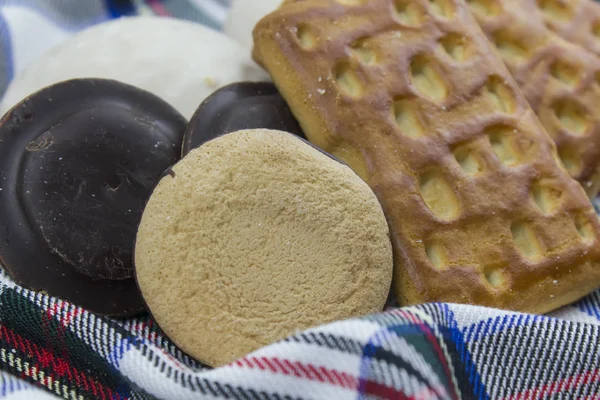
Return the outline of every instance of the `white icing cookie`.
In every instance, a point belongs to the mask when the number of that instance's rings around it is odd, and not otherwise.
[[[28,95],[42,88],[57,82],[73,78],[93,77],[113,79],[136,86],[156,94],[175,107],[188,119],[203,100],[218,88],[233,82],[247,80],[265,80],[269,77],[252,61],[248,50],[224,35],[199,24],[167,18],[149,17],[134,17],[120,19],[96,25],[77,34],[48,51],[15,77],[0,104],[0,115]]]

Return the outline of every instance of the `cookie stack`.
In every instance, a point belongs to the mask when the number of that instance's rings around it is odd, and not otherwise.
[[[455,302],[543,314],[579,299],[600,286],[600,223],[589,200],[600,192],[600,116],[595,109],[600,99],[600,71],[594,17],[600,10],[590,1],[390,0],[264,0],[264,10],[278,8],[255,24],[253,57],[274,82],[259,81],[234,71],[243,64],[257,71],[247,55],[231,63],[233,73],[215,81],[208,67],[178,76],[191,84],[215,82],[212,93],[177,91],[166,82],[126,75],[114,76],[85,67],[44,83],[24,76],[3,101],[11,107],[0,121],[0,260],[18,284],[71,301],[103,315],[130,316],[147,310],[166,334],[185,352],[208,365],[217,367],[299,330],[332,321],[378,312],[388,304],[414,305],[429,302]],[[227,28],[244,41],[251,40],[237,21],[246,3],[237,2]],[[133,27],[128,39],[143,41],[144,22],[134,19],[115,22]],[[106,23],[109,37],[120,32]],[[229,49],[239,46],[219,36]],[[102,36],[87,34],[86,41]]]
[[[566,97],[549,98],[567,140],[559,142],[559,152],[499,55],[521,49],[498,29],[520,27],[497,18],[496,49],[483,34],[464,1],[440,0],[350,1],[289,1],[259,22],[254,31],[254,58],[268,70],[308,138],[323,149],[339,157],[359,173],[377,194],[389,222],[395,251],[394,290],[403,305],[433,301],[462,302],[539,313],[558,308],[594,290],[600,283],[599,222],[582,186],[572,179],[559,156],[565,153],[583,163],[588,148],[574,146],[584,134],[594,144],[600,134],[590,126],[580,126],[580,118],[591,123],[591,118]],[[482,15],[504,15],[511,2],[473,1],[473,11],[486,7]],[[590,158],[586,170],[595,171],[600,160]]]

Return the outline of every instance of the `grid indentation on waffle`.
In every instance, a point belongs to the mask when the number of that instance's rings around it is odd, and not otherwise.
[[[594,241],[594,231],[590,221],[583,215],[579,214],[573,220],[578,233],[584,241],[589,242]]]
[[[424,8],[417,2],[410,0],[393,0],[393,6],[394,16],[398,22],[399,22],[403,25],[416,27],[421,25],[424,21],[426,17],[426,12]]]
[[[313,29],[310,25],[306,24],[299,24],[295,29],[296,36],[299,43],[302,48],[308,50],[315,48],[317,45],[317,36]]]
[[[474,13],[478,22],[497,49],[518,83],[522,86],[525,95],[547,131],[556,143],[561,160],[569,173],[586,187],[593,188],[594,173],[600,166],[600,112],[596,111],[600,100],[600,91],[595,83],[600,66],[600,60],[583,49],[568,43],[557,36],[540,22],[536,23],[536,9],[527,7],[515,0],[510,0],[505,3],[500,16],[503,22],[493,21],[480,13]],[[573,2],[562,0],[536,0],[539,10],[547,18],[563,18],[565,14],[574,14]],[[476,11],[471,1],[471,11]],[[590,196],[596,195],[590,192]]]
[[[550,72],[554,78],[565,85],[569,87],[575,87],[579,84],[582,74],[581,68],[573,64],[568,61],[558,59],[553,62],[550,66]]]
[[[573,98],[563,98],[557,100],[552,103],[551,107],[561,126],[570,133],[577,136],[583,135],[587,133],[592,123],[591,117],[585,107]]]
[[[461,208],[459,201],[454,193],[453,189],[441,171],[437,170],[430,170],[420,176],[419,181],[419,189],[421,197],[425,204],[434,215],[441,220],[449,221],[458,218]]]
[[[594,0],[528,0],[534,1],[533,5],[537,6],[537,10],[548,28],[569,41],[577,44],[600,56],[600,5]]]
[[[392,115],[399,133],[412,139],[419,140],[427,137],[432,132],[421,114],[420,102],[414,99],[415,95],[440,107],[451,94],[450,84],[439,68],[444,62],[429,52],[415,53],[409,60],[409,80],[412,93],[405,93],[392,100]],[[476,146],[460,145],[451,150],[455,160],[466,175],[474,176],[486,173],[493,176],[495,172],[503,168],[514,168],[531,160],[531,140],[519,140],[528,135],[509,123],[499,123],[484,127],[479,136],[487,139]],[[469,204],[462,205],[450,181],[457,179],[446,171],[442,164],[420,175],[418,181],[420,197],[433,217],[441,221],[453,221],[460,217],[461,210]],[[517,101],[513,90],[500,75],[492,74],[487,79],[479,95],[488,106],[487,112],[504,114],[508,117],[517,111]],[[527,262],[534,263],[544,258],[544,249],[530,225],[525,222],[512,222],[509,227],[514,246]],[[427,12],[438,13],[442,8],[423,7],[419,1],[398,0],[394,4],[395,17],[403,25],[414,27],[424,24],[428,17]],[[469,48],[465,33],[451,32],[440,36],[437,40],[453,61],[464,61],[475,54],[474,49]],[[556,198],[556,193],[564,194],[563,189],[537,183],[532,186],[530,195],[541,214],[551,214],[562,205]],[[530,48],[509,32],[500,31],[494,36],[506,57],[520,63],[526,62],[533,54]],[[557,119],[579,134],[586,130],[585,116],[580,108],[569,100],[556,103]],[[443,269],[449,266],[450,261],[441,242],[429,240],[425,246],[425,253],[435,268]],[[348,45],[349,49],[364,48],[364,43],[370,42],[368,56],[357,56],[365,68],[372,63],[374,51],[377,46],[377,37],[362,38]],[[572,83],[572,70],[566,65],[556,63],[555,68],[556,77]],[[487,280],[493,281],[496,287],[500,281],[498,269],[483,274]],[[487,157],[489,168],[485,168],[481,159],[483,153]],[[338,88],[343,95],[350,95],[338,81]],[[496,3],[484,2],[489,7],[494,8]]]
[[[564,193],[561,188],[551,182],[541,179],[532,184],[531,192],[533,200],[542,213],[548,214],[552,214],[562,205],[563,195]]]
[[[482,16],[491,17],[495,16],[501,13],[502,10],[501,3],[502,0],[466,0],[466,2],[474,13],[478,14]]]
[[[472,42],[465,36],[455,33],[448,33],[440,39],[440,43],[444,51],[450,58],[459,63],[464,62],[470,59],[473,55],[474,51]]]
[[[593,36],[600,40],[600,20],[595,20],[591,25],[591,31]]]
[[[425,135],[425,129],[416,103],[409,98],[396,98],[393,103],[393,117],[396,122],[401,133],[413,138],[418,138]]]
[[[513,90],[506,84],[502,78],[494,75],[489,77],[484,89],[484,94],[493,104],[495,110],[504,113],[511,114],[515,112],[516,106],[516,102]]]
[[[506,62],[522,64],[529,60],[532,55],[532,49],[528,48],[527,43],[521,38],[507,29],[501,29],[493,33],[492,37],[492,41]]]
[[[543,13],[545,17],[551,20],[563,22],[569,22],[573,17],[574,12],[573,8],[569,2],[564,0],[537,0],[538,6]]]
[[[435,16],[439,18],[448,18],[448,19],[453,17],[455,12],[455,6],[453,0],[428,0],[429,4],[429,11]]]
[[[341,32],[335,27],[318,27],[320,38],[332,38],[320,45],[319,52],[332,55],[313,67],[307,54],[304,60],[307,70],[317,74],[319,85],[307,85],[314,90],[331,75],[333,85],[317,91],[317,100],[335,122],[330,146],[324,149],[345,160],[361,163],[359,175],[369,182],[374,179],[379,187],[391,187],[399,181],[403,186],[393,189],[408,197],[400,199],[382,199],[385,212],[397,213],[392,207],[399,205],[405,212],[414,214],[412,224],[397,229],[413,239],[403,241],[407,251],[416,264],[425,264],[442,274],[458,267],[472,267],[489,291],[508,290],[514,277],[531,270],[522,266],[552,264],[551,258],[563,254],[561,247],[568,242],[573,254],[596,240],[596,226],[586,219],[587,215],[571,212],[585,209],[585,199],[561,170],[570,166],[569,152],[556,152],[528,109],[526,102],[515,90],[513,82],[476,37],[478,30],[469,26],[470,20],[458,19],[465,15],[462,4],[454,1],[390,0],[386,16],[379,7],[354,7],[360,12],[344,14],[345,20],[356,17],[355,33]],[[501,30],[493,37],[505,48],[501,52],[521,64],[527,64],[537,49],[511,32]],[[587,116],[568,96],[556,105],[557,120],[578,132],[587,132]],[[552,78],[567,89],[580,83],[582,71],[558,59],[552,69]],[[473,9],[487,17],[502,14],[502,3],[494,0],[467,0]],[[393,176],[383,176],[373,169],[392,161],[398,169]],[[369,20],[381,23],[382,29],[374,29],[365,22],[367,13],[378,13]],[[554,231],[565,224],[572,228],[558,235],[547,235],[544,230]],[[486,190],[501,187],[498,181],[508,185],[507,193]],[[470,80],[464,79],[456,65],[468,69]],[[320,3],[314,1],[319,17],[325,15]],[[373,135],[368,144],[361,135]],[[500,258],[490,264],[490,255]],[[421,158],[410,158],[413,151]]]
[[[442,102],[448,96],[448,89],[441,74],[439,73],[434,61],[428,56],[424,54],[418,54],[412,58],[410,65],[410,78],[412,84],[422,96],[426,97],[435,102]]]
[[[472,143],[466,143],[458,145],[454,148],[453,153],[455,159],[457,163],[460,167],[462,171],[466,174],[470,176],[475,176],[480,174],[484,172],[484,165],[478,152],[478,147]]]
[[[354,6],[360,5],[364,4],[366,0],[336,0],[336,2],[343,5]]]
[[[376,50],[367,38],[362,38],[354,41],[350,46],[351,52],[360,63],[367,65],[375,64],[378,60],[378,55]]]
[[[340,92],[349,97],[357,98],[361,96],[364,90],[364,86],[354,67],[348,61],[344,60],[336,64],[333,70],[333,76]]]

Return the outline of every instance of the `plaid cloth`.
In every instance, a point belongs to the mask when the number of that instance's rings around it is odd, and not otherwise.
[[[490,399],[600,399],[600,291],[549,316],[536,316],[463,305],[433,304],[390,310],[384,313],[330,324],[302,332],[253,353],[225,367],[210,370],[184,354],[162,334],[149,317],[119,320],[97,316],[66,302],[21,288],[0,269],[0,399],[49,399],[57,396],[72,399],[190,399],[213,398],[238,399]],[[218,28],[225,17],[227,0],[139,0],[135,1],[99,0],[0,0],[0,94],[13,75],[45,50],[77,30],[118,16],[150,13],[191,19]],[[14,45],[30,43],[28,51],[20,51]],[[36,38],[29,37],[33,25]]]

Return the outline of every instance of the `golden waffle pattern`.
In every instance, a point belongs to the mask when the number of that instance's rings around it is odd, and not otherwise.
[[[561,165],[553,143],[462,0],[308,0],[286,4],[259,22],[254,31],[254,58],[268,70],[311,141],[346,162],[367,181],[380,200],[390,225],[395,254],[394,290],[402,305],[438,301],[478,304],[530,312],[546,312],[581,297],[600,285],[599,223],[583,189]]]
[[[496,48],[547,131],[556,143],[561,160],[571,175],[583,185],[590,198],[595,197],[600,189],[600,73],[600,58],[577,45],[567,42],[545,27],[535,1],[511,0],[496,1],[488,0],[467,0],[470,8],[479,24]]]
[[[541,11],[541,15],[546,26],[570,42],[578,44],[595,54],[600,55],[600,4],[593,0],[521,0],[522,3],[528,6],[530,2]]]

